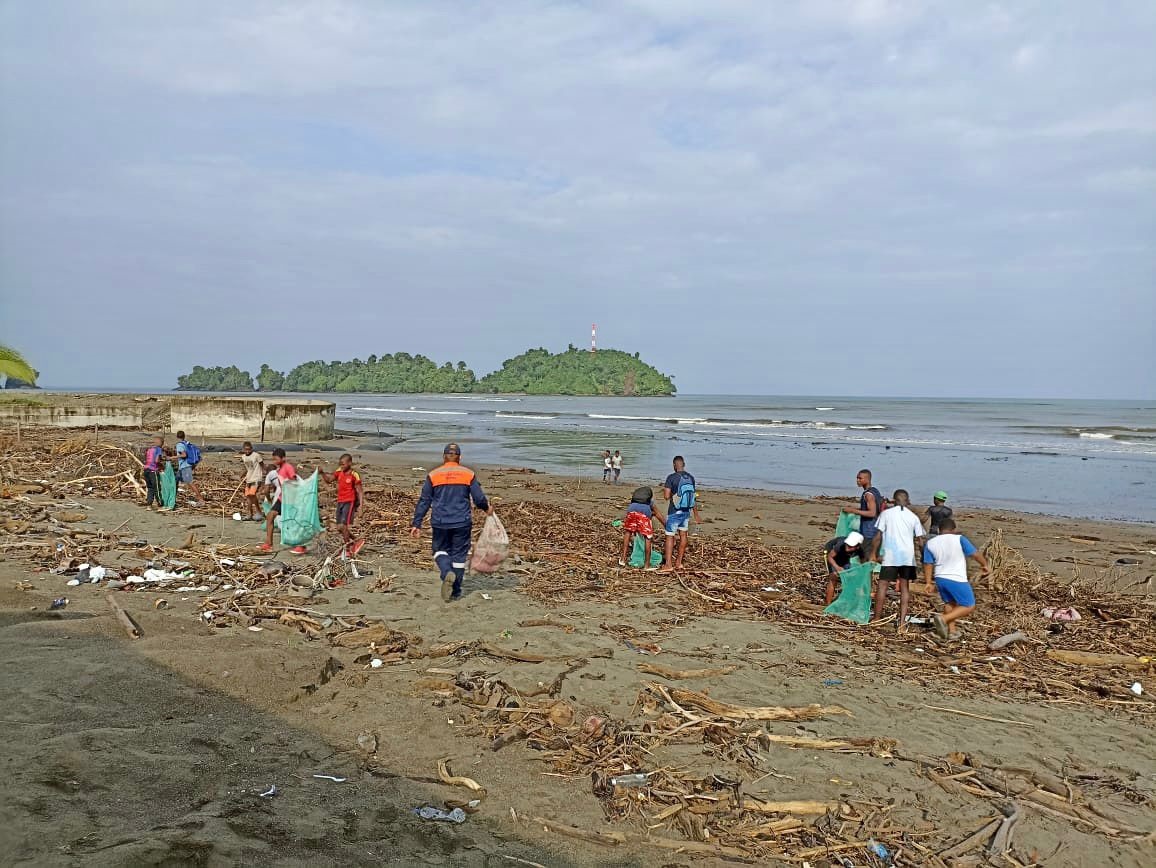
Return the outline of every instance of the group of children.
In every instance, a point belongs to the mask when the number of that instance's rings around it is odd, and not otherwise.
[[[603,466],[603,481],[606,485],[612,482],[618,484],[621,475],[623,463],[623,459],[620,451],[615,450],[612,454],[610,450],[604,450],[602,454]]]
[[[931,593],[933,584],[943,603],[943,612],[933,615],[934,632],[943,640],[952,641],[961,638],[956,622],[975,611],[976,599],[968,578],[967,558],[975,559],[981,568],[980,578],[988,574],[989,566],[983,555],[967,537],[959,532],[945,491],[935,492],[933,504],[922,518],[911,509],[908,491],[898,488],[888,502],[872,484],[870,470],[861,470],[856,481],[863,490],[858,508],[846,508],[841,511],[859,516],[860,529],[832,539],[824,546],[828,571],[825,601],[832,603],[840,573],[851,566],[853,561],[878,563],[872,620],[881,619],[892,582],[897,583],[900,601],[899,630],[906,627],[910,602],[910,582],[917,580],[918,564],[922,564],[926,592]]]
[[[249,440],[242,444],[240,455],[244,470],[242,482],[244,510],[241,521],[266,521],[266,538],[260,549],[265,552],[272,551],[275,527],[282,510],[284,483],[299,479],[295,467],[287,458],[284,449],[275,447],[267,464]],[[197,498],[203,500],[192,471],[200,460],[199,450],[185,438],[185,433],[177,432],[178,441],[174,447],[166,448],[164,436],[157,435],[144,453],[143,472],[146,488],[146,507],[157,510],[175,508],[163,505],[160,482],[165,461],[177,461],[177,480],[188,485]],[[353,468],[352,455],[346,453],[340,456],[338,468],[331,472],[319,469],[322,479],[336,485],[336,521],[343,540],[342,556],[354,557],[363,548],[364,540],[353,538],[352,527],[356,515],[364,501],[364,491],[360,475]],[[289,549],[296,554],[306,554],[307,548],[299,545]],[[197,500],[190,500],[189,505],[197,505]]]

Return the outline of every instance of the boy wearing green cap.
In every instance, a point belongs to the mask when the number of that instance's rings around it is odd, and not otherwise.
[[[939,490],[934,495],[934,504],[928,508],[925,517],[928,523],[928,538],[933,537],[941,533],[941,527],[944,520],[953,518],[953,510],[945,505],[948,498],[946,491]]]

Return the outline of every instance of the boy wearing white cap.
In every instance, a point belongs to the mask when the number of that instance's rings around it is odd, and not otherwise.
[[[862,561],[862,547],[864,540],[863,536],[857,532],[851,532],[845,537],[837,537],[825,543],[826,558],[828,569],[828,576],[826,590],[826,602],[829,606],[835,599],[836,582],[840,571],[849,567],[852,557],[859,557]]]

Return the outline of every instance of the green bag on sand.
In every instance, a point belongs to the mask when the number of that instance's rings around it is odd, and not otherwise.
[[[873,563],[865,563],[849,567],[839,573],[841,584],[841,591],[837,599],[823,611],[827,614],[831,614],[861,624],[866,624],[871,618]]]
[[[177,489],[176,476],[172,466],[171,462],[165,461],[165,466],[160,477],[160,488],[161,504],[163,508],[170,509],[175,507],[177,495]]]
[[[841,512],[837,521],[835,532],[835,537],[846,537],[849,533],[859,531],[861,518],[860,516],[852,513]]]
[[[306,480],[291,480],[282,482],[281,539],[282,545],[297,546],[306,544],[322,531],[319,513],[318,492],[318,473],[316,472]]]
[[[628,561],[629,566],[635,568],[643,568],[645,560],[645,541],[641,535],[635,535],[632,551]],[[651,566],[659,566],[662,562],[662,553],[652,546],[651,557]]]

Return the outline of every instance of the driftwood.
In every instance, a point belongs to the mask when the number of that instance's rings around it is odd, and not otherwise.
[[[723,676],[730,674],[739,668],[733,665],[717,668],[694,669],[682,670],[673,669],[657,664],[643,662],[636,666],[641,673],[656,675],[672,680],[703,678]]]
[[[120,605],[110,593],[106,598],[117,620],[131,638],[136,639],[142,638],[144,634],[143,630],[140,626]]]
[[[794,748],[825,750],[835,750],[845,752],[867,753],[893,750],[899,743],[894,739],[859,737],[844,737],[828,739],[798,736],[790,736],[761,733],[758,739],[767,744],[780,744]]]
[[[814,720],[833,715],[850,715],[850,711],[840,706],[825,706],[817,704],[793,707],[777,706],[759,707],[735,705],[715,700],[704,694],[680,688],[667,688],[656,683],[649,683],[647,686],[659,693],[670,697],[676,705],[696,708],[717,716],[740,720],[791,721],[801,721]]]
[[[780,813],[800,815],[823,815],[838,808],[838,803],[809,800],[781,801],[766,801],[750,795],[745,795],[742,802],[742,809],[763,814],[775,814]]]
[[[1048,650],[1045,655],[1053,660],[1074,665],[1094,667],[1120,667],[1132,670],[1142,670],[1151,668],[1156,661],[1156,657],[1114,654],[1061,650]]]
[[[485,792],[484,788],[471,778],[459,776],[455,776],[451,774],[448,766],[448,759],[442,759],[438,761],[438,775],[440,780],[447,785],[463,787],[484,796]]]
[[[943,850],[936,854],[940,859],[945,860],[961,856],[977,846],[981,846],[990,839],[1002,825],[1003,820],[995,819],[950,847]]]

